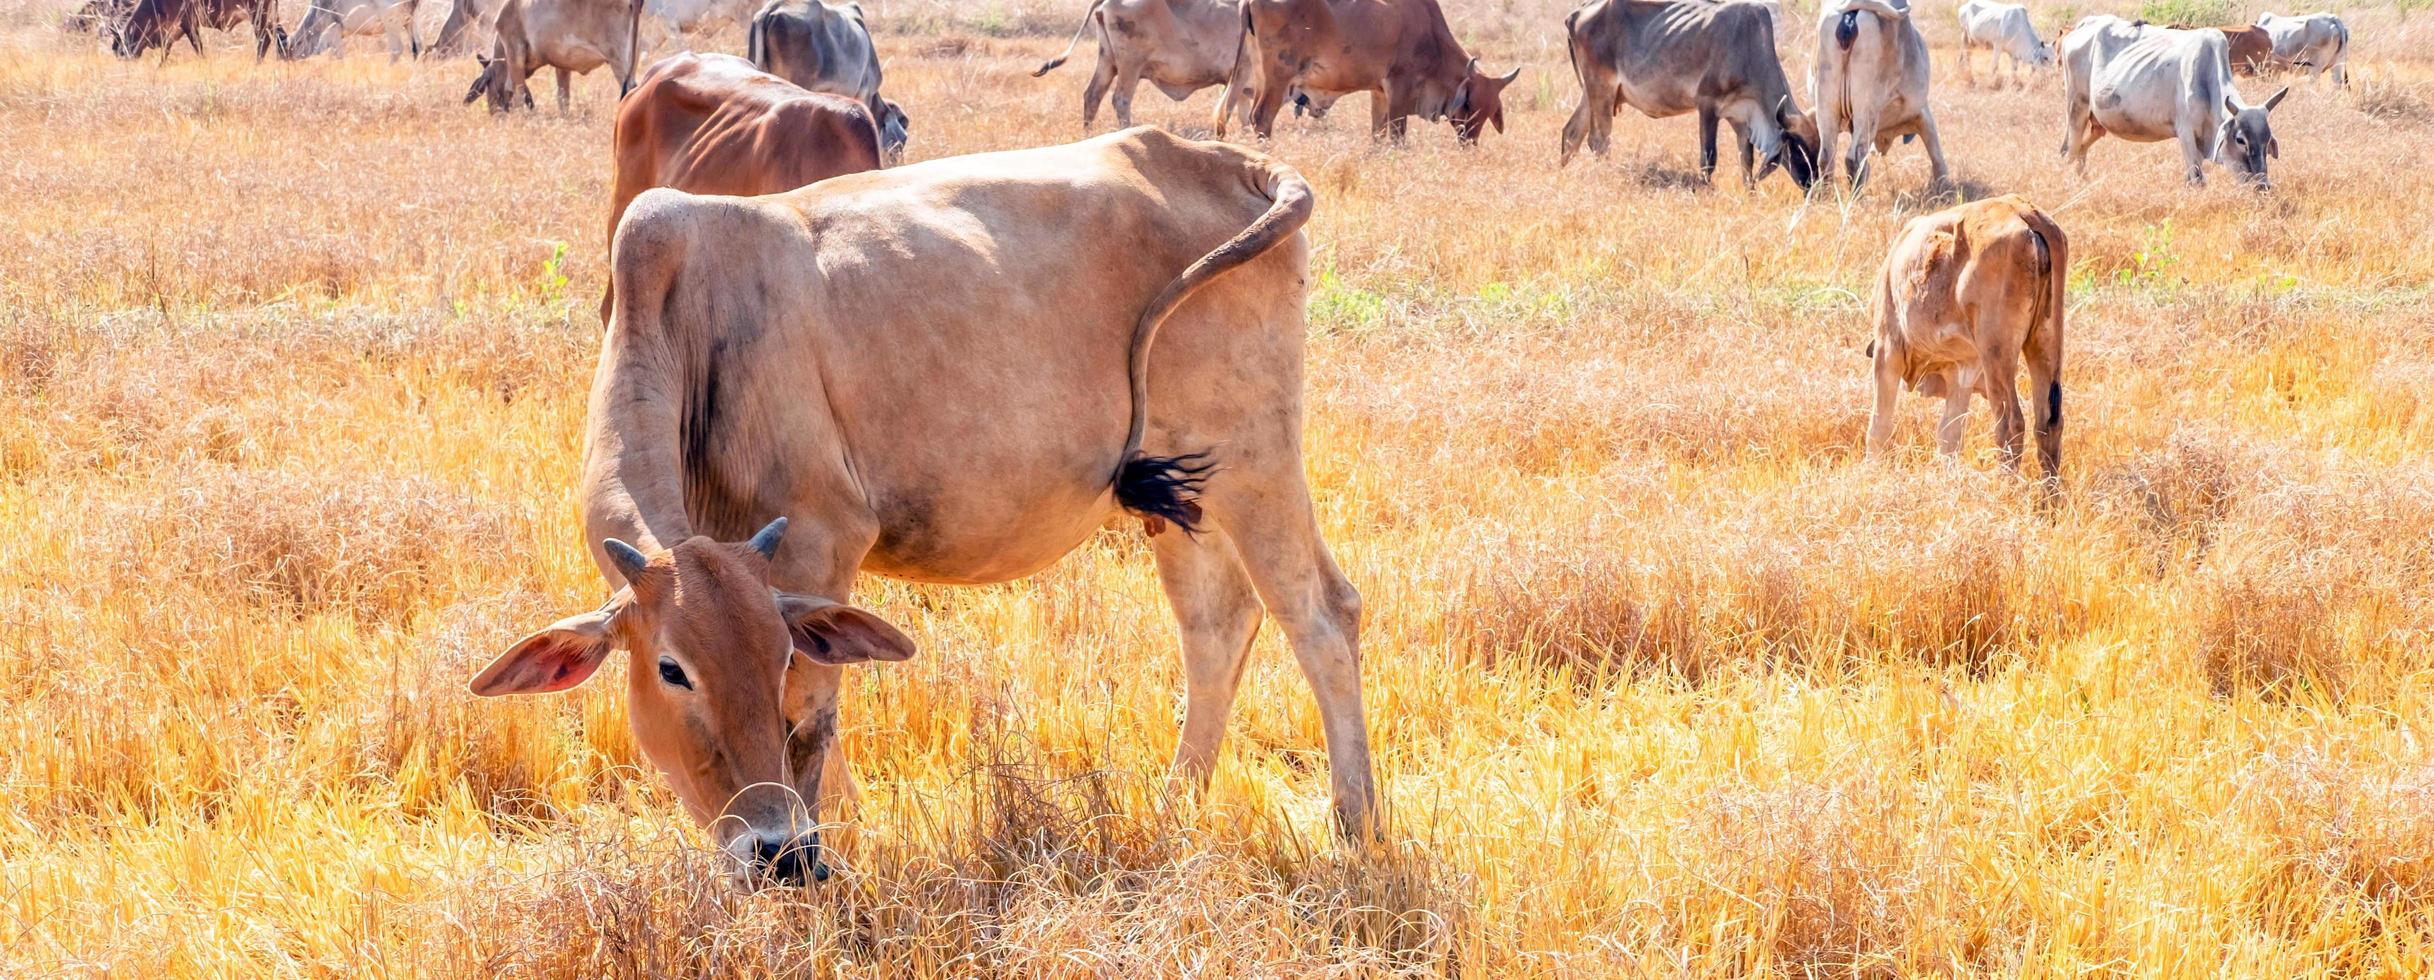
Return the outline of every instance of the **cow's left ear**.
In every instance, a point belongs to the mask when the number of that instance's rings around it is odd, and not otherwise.
[[[781,617],[786,622],[794,650],[819,663],[840,665],[871,661],[904,661],[913,656],[916,648],[912,641],[893,626],[869,611],[820,597],[780,593],[776,597]]]
[[[1490,115],[1490,122],[1498,133],[1502,134],[1505,130],[1504,116],[1500,107]]]
[[[2278,138],[2268,138],[2266,148],[2267,155],[2278,160]]]

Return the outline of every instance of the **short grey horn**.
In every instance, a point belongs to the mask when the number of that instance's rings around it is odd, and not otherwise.
[[[774,558],[788,524],[788,519],[782,516],[775,519],[753,536],[750,540],[750,546],[766,558]]]
[[[629,583],[646,571],[649,563],[648,558],[634,546],[615,538],[603,539],[602,547],[619,572]]]

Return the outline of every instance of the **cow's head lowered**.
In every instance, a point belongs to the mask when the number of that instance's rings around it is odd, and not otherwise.
[[[1763,162],[1754,179],[1763,179],[1780,165],[1801,188],[1806,191],[1813,185],[1817,171],[1817,149],[1820,144],[1819,130],[1813,118],[1798,108],[1788,94],[1778,100],[1773,109],[1747,127],[1754,155]]]
[[[2249,106],[2242,103],[2236,93],[2225,94],[2224,101],[2226,115],[2221,122],[2216,144],[2217,158],[2242,180],[2261,190],[2269,190],[2268,158],[2278,158],[2278,143],[2271,131],[2267,114],[2287,95],[2288,87],[2284,87],[2266,100],[2261,106]]]
[[[1519,66],[1501,76],[1490,76],[1480,72],[1477,58],[1471,58],[1465,68],[1464,77],[1446,104],[1445,113],[1461,143],[1475,143],[1486,125],[1492,124],[1500,134],[1505,130],[1501,94],[1520,74]]]
[[[652,556],[613,538],[602,542],[609,563],[628,583],[600,610],[562,620],[516,643],[471,681],[471,691],[482,696],[563,691],[581,684],[617,649],[628,653],[629,721],[643,753],[666,775],[685,807],[739,863],[788,883],[824,878],[815,820],[822,763],[836,735],[835,668],[862,661],[908,659],[915,647],[902,633],[870,612],[825,598],[777,591],[770,585],[771,563],[786,527],[782,517],[742,544],[694,537]]]

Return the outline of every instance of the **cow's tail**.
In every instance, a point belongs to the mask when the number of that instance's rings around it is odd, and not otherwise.
[[[1032,73],[1032,77],[1040,77],[1066,63],[1102,7],[1104,0],[1092,0],[1066,49],[1056,57],[1044,63]]]
[[[1160,457],[1141,453],[1148,420],[1148,361],[1153,341],[1163,322],[1201,287],[1229,272],[1258,258],[1296,235],[1314,211],[1314,196],[1308,183],[1293,169],[1271,161],[1265,170],[1265,193],[1272,203],[1266,211],[1239,233],[1189,266],[1155,297],[1137,320],[1128,357],[1132,415],[1113,489],[1118,504],[1142,517],[1162,519],[1190,532],[1197,531],[1202,515],[1198,502],[1199,490],[1214,466],[1205,453]]]
[[[2063,392],[2061,378],[2064,345],[2066,298],[2068,275],[2068,242],[2058,226],[2040,211],[2021,215],[2037,249],[2043,288],[2038,294],[2037,311],[2030,328],[2044,334],[2040,342],[2026,345],[2027,351],[2042,362],[2039,366],[2050,380],[2045,392],[2031,392],[2031,397],[2045,400],[2040,429],[2059,428],[2063,423]]]
[[[1230,118],[1237,112],[1237,106],[1242,104],[1241,113],[1247,117],[1255,113],[1255,105],[1243,105],[1250,81],[1245,72],[1257,66],[1245,64],[1249,54],[1248,46],[1252,36],[1252,11],[1247,0],[1241,7],[1241,27],[1237,34],[1237,45],[1232,64],[1213,113],[1211,128],[1218,138],[1225,136]]]
[[[630,0],[628,49],[624,75],[620,80],[620,100],[631,91],[639,74],[639,35],[645,0]]]

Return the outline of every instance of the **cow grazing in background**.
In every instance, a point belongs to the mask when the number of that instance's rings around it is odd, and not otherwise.
[[[696,36],[707,35],[735,24],[747,24],[755,11],[754,0],[644,0],[644,33],[648,39],[645,45],[645,51],[655,51],[679,35]]]
[[[1912,22],[1909,7],[1896,7],[1882,0],[1841,0],[1826,7],[1819,21],[1818,49],[1810,77],[1810,93],[1819,131],[1817,170],[1820,181],[1831,178],[1837,139],[1847,131],[1852,141],[1845,164],[1847,177],[1854,191],[1862,184],[1870,151],[1885,153],[1896,139],[1920,138],[1929,157],[1935,186],[1947,185],[1950,175],[1929,103],[1930,61],[1925,41]]]
[[[502,0],[453,0],[449,13],[428,50],[442,56],[452,56],[487,47],[487,40],[481,37],[481,32],[493,29]]]
[[[748,59],[759,69],[787,80],[804,89],[849,97],[864,102],[879,124],[882,144],[891,160],[900,158],[909,140],[909,119],[901,107],[879,94],[884,75],[858,2],[835,7],[818,0],[770,0],[751,20],[747,40]]]
[[[2258,15],[2255,25],[2266,33],[2272,46],[2273,57],[2282,64],[2306,69],[2310,81],[2327,71],[2332,72],[2335,80],[2341,86],[2347,86],[2346,58],[2349,36],[2346,26],[2337,16],[2327,13],[2298,16],[2283,16],[2268,12]]]
[[[1232,78],[1243,28],[1241,0],[1093,0],[1067,49],[1032,72],[1037,78],[1064,64],[1085,34],[1096,37],[1098,62],[1083,92],[1082,121],[1085,132],[1093,126],[1102,98],[1109,99],[1119,128],[1132,126],[1132,101],[1140,83],[1146,80],[1174,101],[1184,101],[1203,88],[1227,85]]]
[[[2225,165],[2243,181],[2268,189],[2267,158],[2279,156],[2267,115],[2288,92],[2283,88],[2259,107],[2245,104],[2232,84],[2225,36],[2217,30],[2173,30],[2101,16],[2085,19],[2063,41],[2066,93],[2066,138],[2061,151],[2084,176],[2088,147],[2107,134],[2135,142],[2177,141],[2183,150],[2188,184],[2204,184],[2203,165],[2211,161]]]
[[[423,49],[415,24],[420,0],[315,0],[282,52],[282,57],[294,59],[305,58],[331,49],[343,58],[346,35],[379,33],[386,37],[392,63],[407,55],[420,59]]]
[[[652,187],[670,187],[690,193],[753,196],[789,191],[832,176],[881,168],[882,154],[876,125],[864,104],[841,96],[811,92],[754,68],[749,61],[732,55],[683,53],[654,63],[620,102],[612,136],[615,169],[609,230],[612,243],[618,223],[635,197]],[[608,320],[611,299],[603,299],[602,318]]]
[[[482,70],[463,99],[468,104],[487,95],[493,112],[510,111],[519,100],[529,109],[533,104],[528,85],[530,76],[544,66],[555,69],[559,112],[569,111],[572,75],[607,66],[618,81],[620,96],[631,89],[637,50],[637,30],[640,4],[629,0],[506,0],[498,16],[492,54],[481,59]]]
[[[743,199],[652,189],[635,200],[617,229],[611,262],[616,301],[592,388],[581,489],[584,541],[616,591],[605,608],[559,621],[514,644],[470,683],[477,696],[563,691],[585,682],[615,651],[626,651],[627,712],[640,750],[735,863],[787,881],[823,877],[816,834],[828,760],[835,757],[843,667],[914,656],[914,642],[874,613],[849,605],[860,572],[935,583],[990,584],[1037,573],[1126,512],[1180,525],[1149,540],[1182,636],[1187,693],[1173,769],[1189,785],[1206,786],[1262,616],[1274,616],[1316,696],[1339,826],[1365,842],[1380,830],[1359,670],[1360,597],[1328,554],[1305,475],[1301,441],[1310,185],[1290,168],[1246,149],[1137,128],[1071,145],[962,156],[832,178],[787,194]]]
[[[2279,64],[2275,57],[2271,37],[2264,29],[2251,25],[2226,25],[2205,28],[2219,31],[2225,36],[2227,57],[2234,74],[2255,76]],[[2172,29],[2198,29],[2180,25],[2172,25]]]
[[[287,35],[276,19],[275,0],[136,0],[126,8],[125,20],[111,29],[113,51],[121,58],[135,59],[154,46],[162,47],[164,64],[171,46],[177,38],[185,38],[199,57],[203,52],[198,29],[230,30],[250,22],[257,45],[257,61],[264,59],[271,50],[286,48]]]
[[[1975,82],[1971,56],[1974,50],[1984,49],[1990,52],[1989,61],[2000,67],[2004,58],[2009,60],[2007,76],[2017,76],[2023,65],[2032,72],[2050,67],[2053,63],[2052,49],[2038,36],[2024,4],[1969,0],[1957,11],[1963,34],[1959,66],[1964,82]]]
[[[1221,136],[1236,107],[1247,101],[1253,129],[1261,139],[1271,136],[1275,119],[1288,98],[1315,97],[1328,104],[1348,93],[1370,94],[1372,133],[1402,139],[1409,117],[1450,122],[1460,142],[1473,144],[1488,125],[1503,131],[1502,92],[1519,75],[1519,67],[1501,76],[1485,75],[1454,36],[1437,0],[1245,0],[1237,68],[1240,79],[1219,103],[1213,127]]]
[[[2005,467],[2017,472],[2022,452],[2024,421],[2017,390],[2016,364],[2025,361],[2039,457],[2049,484],[2060,480],[2063,415],[2062,373],[2068,241],[2052,219],[2017,195],[1967,203],[1911,220],[1899,234],[1877,278],[1875,338],[1871,346],[1875,399],[1867,436],[1867,452],[1880,455],[1890,443],[1897,397],[1903,387],[1946,401],[1936,440],[1943,455],[1958,454],[1972,396],[1984,395],[1994,411],[1997,444]]]
[[[1753,184],[1781,165],[1804,190],[1812,185],[1817,164],[1818,126],[1793,100],[1790,85],[1776,56],[1772,14],[1760,4],[1673,0],[1594,0],[1567,17],[1570,59],[1583,89],[1582,99],[1563,130],[1560,160],[1567,163],[1584,142],[1598,156],[1608,152],[1613,115],[1626,104],[1655,119],[1696,112],[1700,121],[1701,175],[1713,180],[1718,121],[1731,124],[1737,137],[1745,184]]]

